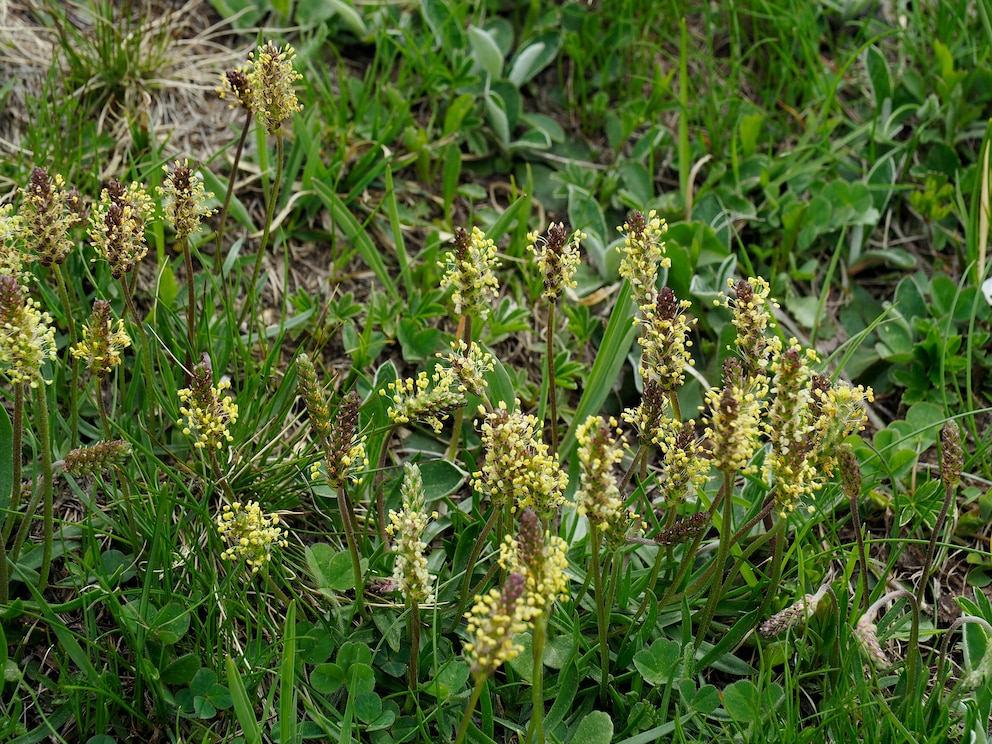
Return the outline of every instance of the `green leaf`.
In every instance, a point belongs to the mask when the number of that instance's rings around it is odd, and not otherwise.
[[[557,57],[563,42],[563,35],[556,31],[550,31],[542,34],[531,41],[516,54],[507,78],[517,89],[532,79]]]
[[[346,551],[335,551],[330,545],[323,543],[318,543],[306,548],[307,563],[320,591],[330,590],[338,592],[354,589],[354,573],[350,554]]]
[[[190,624],[190,615],[183,607],[175,603],[170,603],[161,609],[151,621],[151,637],[165,644],[176,644],[186,633]]]
[[[469,42],[475,59],[481,68],[494,80],[500,78],[503,65],[503,55],[498,45],[488,31],[471,24],[468,29]]]
[[[179,657],[168,664],[160,670],[160,678],[163,683],[173,686],[188,685],[197,671],[201,668],[202,662],[198,655],[194,653],[190,653]]]
[[[315,666],[310,675],[310,683],[317,692],[326,695],[334,693],[344,685],[345,681],[345,674],[341,666],[336,663],[325,663]]]
[[[157,287],[157,297],[159,302],[165,307],[169,309],[173,309],[176,298],[180,290],[180,286],[170,263],[167,262],[163,264],[159,273]]]
[[[745,158],[751,157],[756,152],[757,146],[757,142],[762,130],[764,121],[764,115],[760,113],[753,113],[742,116],[739,125],[739,134],[742,153]]]
[[[612,741],[614,730],[614,725],[609,714],[601,711],[593,711],[584,717],[577,728],[571,740],[573,744],[608,744]]]
[[[888,67],[888,63],[884,55],[876,46],[872,45],[865,50],[865,65],[874,95],[876,111],[881,111],[884,101],[892,98],[892,85]]]
[[[509,146],[510,140],[510,133],[509,122],[506,111],[506,103],[497,95],[491,92],[485,95],[484,100],[485,107],[488,115],[488,120],[502,147],[505,148]]]
[[[472,95],[465,93],[454,99],[449,105],[445,115],[443,131],[443,137],[447,137],[460,131],[464,120],[466,116],[472,109],[476,100]]]
[[[460,488],[467,478],[467,473],[456,465],[447,460],[436,459],[418,463],[424,484],[424,499],[428,503],[438,500],[453,493]]]
[[[251,701],[236,665],[231,657],[227,656],[225,662],[227,673],[227,679],[231,694],[232,704],[234,708],[235,714],[242,729],[246,744],[262,744],[262,733],[260,725],[257,721]]]
[[[681,656],[681,647],[678,642],[662,638],[655,641],[651,646],[636,653],[633,660],[636,669],[649,684],[656,686],[670,683],[674,674],[678,669],[678,663]]]
[[[761,707],[759,693],[753,682],[747,679],[738,681],[725,688],[722,694],[723,704],[729,715],[737,721],[743,723],[748,723],[761,719]]]
[[[372,691],[359,693],[355,696],[354,707],[356,717],[364,723],[370,724],[378,718],[382,712],[382,702],[378,694]]]

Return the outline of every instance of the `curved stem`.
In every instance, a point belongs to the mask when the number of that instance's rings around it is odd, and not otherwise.
[[[133,302],[126,278],[122,276],[121,281],[126,307],[132,318],[141,340],[142,350],[143,369],[145,380],[146,412],[151,410],[152,406],[154,386],[153,370],[150,344],[141,319]]]
[[[3,525],[2,540],[4,544],[9,538],[14,526],[13,514],[19,506],[21,490],[22,469],[23,431],[24,384],[16,384],[14,388],[14,402],[12,420],[12,490],[9,504],[10,516]],[[16,562],[17,556],[16,552],[12,551],[11,560]],[[31,512],[26,512],[26,516]]]
[[[196,360],[197,355],[195,325],[196,317],[196,302],[192,260],[188,237],[184,236],[181,239],[181,247],[187,279],[187,299],[186,318],[189,353],[189,361]]]
[[[923,566],[922,576],[915,597],[917,609],[922,606],[924,594],[930,578],[932,565],[936,550],[936,545],[954,497],[954,489],[953,484],[945,483],[945,497],[939,514],[932,531]],[[936,615],[936,605],[934,611]]]
[[[461,620],[466,604],[471,596],[469,592],[472,574],[488,535],[499,517],[500,511],[497,505],[493,505],[491,512],[476,541],[467,563],[462,583],[461,594],[457,611],[454,616],[455,626]],[[454,631],[454,626],[450,629]]]
[[[364,588],[360,558],[358,550],[355,526],[353,521],[354,511],[346,489],[343,485],[338,492],[339,504],[345,531],[347,545],[352,559],[355,586],[355,609],[357,614],[362,614],[364,607]]]

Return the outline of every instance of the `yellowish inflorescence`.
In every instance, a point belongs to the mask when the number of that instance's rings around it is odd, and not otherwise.
[[[156,190],[163,198],[162,208],[166,222],[172,226],[180,240],[186,239],[196,231],[202,219],[211,216],[215,210],[208,208],[205,203],[214,195],[205,191],[202,180],[195,175],[187,160],[175,160],[172,167],[162,166],[166,174],[162,186]]]
[[[263,512],[257,502],[251,501],[243,505],[238,502],[226,505],[216,519],[218,533],[223,536],[229,547],[221,554],[222,560],[233,561],[243,557],[253,574],[270,562],[273,547],[287,547],[288,541],[284,538],[279,516],[274,513],[268,514]]]
[[[64,178],[58,174],[50,176],[43,169],[36,167],[32,172],[29,188],[21,190],[22,198],[21,213],[25,222],[25,238],[30,247],[30,256],[46,266],[62,263],[75,244],[69,231],[82,220],[83,207],[80,195],[74,190],[66,190]]]
[[[234,441],[229,429],[238,419],[238,407],[233,401],[231,397],[223,394],[231,387],[230,381],[224,380],[212,387],[212,371],[208,362],[201,362],[194,367],[191,387],[179,390],[178,395],[181,402],[180,411],[183,417],[178,423],[183,429],[183,433],[196,439],[194,445],[197,449],[218,450],[226,444]]]
[[[514,637],[528,628],[529,607],[522,600],[526,586],[526,579],[521,573],[510,573],[501,590],[491,589],[487,594],[477,597],[472,609],[465,616],[467,620],[467,631],[472,640],[464,644],[463,650],[470,663],[471,674],[478,680],[486,678],[504,663],[519,655],[524,647],[515,641]]]
[[[21,283],[29,281],[31,275],[26,266],[30,258],[24,251],[21,242],[23,231],[23,220],[21,216],[15,213],[11,204],[0,205],[0,275],[6,275],[11,276]]]
[[[442,290],[452,287],[452,302],[455,315],[473,316],[481,321],[486,319],[498,296],[499,283],[495,273],[498,263],[495,243],[477,227],[473,227],[470,233],[461,228],[456,233],[454,250],[446,252],[437,266],[445,271],[440,283]]]
[[[558,299],[566,288],[573,288],[577,285],[573,277],[580,263],[579,248],[580,242],[588,237],[580,231],[575,231],[570,236],[566,233],[563,223],[552,223],[548,229],[546,237],[542,237],[537,231],[529,233],[527,250],[533,254],[544,279],[544,289],[541,295],[553,302]]]
[[[634,303],[640,308],[653,306],[656,300],[657,292],[658,267],[669,268],[672,260],[666,256],[666,247],[663,236],[667,229],[667,223],[652,209],[646,216],[636,210],[631,212],[624,224],[616,229],[624,236],[624,242],[619,248],[622,254],[619,274],[630,282]]]
[[[24,299],[22,289],[14,277],[3,275],[0,279],[0,360],[12,384],[26,383],[32,388],[51,382],[43,378],[42,369],[45,361],[55,359],[57,355],[52,318],[47,312],[42,312],[37,302],[30,298]]]
[[[118,319],[116,325],[112,322],[110,303],[102,300],[95,300],[93,307],[93,311],[87,324],[83,326],[81,340],[70,350],[74,358],[84,362],[91,374],[98,378],[104,378],[113,368],[121,363],[121,351],[131,345],[131,340],[124,328],[123,319]]]
[[[281,48],[269,41],[250,54],[248,66],[244,72],[247,83],[247,91],[246,96],[251,110],[256,118],[269,134],[275,133],[292,114],[302,109],[295,92],[295,83],[302,79],[302,75],[295,70],[293,65],[296,55],[294,48],[288,44]],[[242,100],[238,94],[237,99]]]
[[[428,516],[425,509],[422,477],[418,465],[405,464],[401,491],[402,497],[402,507],[400,511],[390,510],[387,531],[394,539],[392,551],[395,555],[393,573],[393,578],[406,603],[420,605],[434,601],[433,579],[429,573],[426,555],[427,545],[422,538],[430,519],[437,519],[437,511]]]
[[[519,529],[516,537],[508,535],[501,546],[499,563],[509,574],[521,574],[525,580],[525,590],[521,600],[524,606],[523,614],[524,620],[531,621],[539,615],[548,611],[555,601],[566,597],[568,586],[568,574],[567,545],[564,540],[545,529],[535,510],[527,509],[521,513]]]
[[[116,181],[111,181],[107,188],[102,190],[99,202],[91,212],[88,234],[100,258],[105,259],[110,265],[113,278],[120,279],[130,272],[147,253],[145,238],[145,226],[154,213],[154,206],[151,198],[140,184],[133,182],[126,187]]]
[[[481,469],[473,474],[472,486],[490,498],[495,504],[509,504],[512,511],[533,508],[544,520],[554,515],[564,502],[564,492],[568,482],[568,475],[561,469],[557,454],[551,454],[548,447],[540,437],[541,423],[535,416],[515,410],[510,412],[503,401],[491,412],[479,411],[485,415],[481,427],[485,459]]]

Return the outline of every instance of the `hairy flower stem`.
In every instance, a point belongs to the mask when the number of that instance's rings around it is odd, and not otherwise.
[[[945,483],[945,497],[939,514],[933,528],[923,564],[921,579],[916,592],[915,599],[918,607],[922,606],[924,594],[931,576],[932,565],[936,550],[936,545],[954,498],[955,483]],[[934,612],[936,617],[937,608],[935,603]]]
[[[458,454],[460,436],[464,415],[464,409],[459,407],[454,416],[454,420],[451,439],[446,453],[446,457],[450,462],[455,462]],[[470,316],[466,315],[462,315],[459,320],[459,323],[456,334],[456,338],[460,339],[470,346],[472,342],[472,320]]]
[[[646,463],[650,448],[648,444],[641,442],[631,462],[630,466],[625,473],[623,478],[618,487],[620,494],[624,493],[632,478],[634,473],[640,469]],[[652,506],[648,502],[647,509],[649,512]]]
[[[192,260],[188,237],[183,237],[181,247],[187,279],[187,288],[188,292],[187,299],[186,319],[188,339],[188,355],[187,359],[190,366],[197,357],[195,325],[196,317],[196,302]]]
[[[127,284],[126,277],[122,277],[121,282],[127,310],[131,315],[141,340],[142,351],[143,369],[145,379],[146,411],[151,411],[154,392],[154,383],[151,350],[150,344],[141,319],[133,302],[130,289]]]
[[[216,244],[214,272],[219,274],[223,265],[223,241],[230,204],[232,199],[237,172],[252,119],[252,111],[247,109],[245,122],[238,142],[225,196],[219,219]]]
[[[65,317],[69,340],[66,350],[68,365],[71,371],[69,390],[70,390],[70,436],[71,448],[78,447],[78,378],[79,360],[69,351],[76,346],[77,342],[76,332],[71,310],[75,305],[70,299],[61,264],[54,264],[53,268],[61,303],[65,311]]]
[[[276,169],[274,179],[270,190],[262,236],[251,279],[248,288],[249,296],[241,312],[238,325],[244,323],[249,311],[252,315],[252,327],[255,322],[255,312],[257,308],[256,285],[267,246],[274,214],[275,206],[280,189],[283,169],[283,137],[280,130],[276,135]]]
[[[609,650],[607,642],[608,620],[609,607],[605,604],[605,598],[603,588],[602,568],[600,562],[601,533],[594,525],[591,529],[592,561],[592,567],[596,596],[598,639],[600,654],[601,673],[600,700],[604,703],[608,702],[609,664]]]
[[[555,456],[558,452],[558,420],[556,379],[554,349],[554,337],[556,301],[551,301],[548,308],[547,325],[546,333],[547,337],[547,347],[546,354],[548,369],[548,390],[550,414],[550,430],[551,436],[550,455]]]
[[[672,600],[695,590],[691,587],[684,592],[677,591],[685,576],[692,566],[694,557],[704,536],[705,530],[699,530],[682,559],[680,563],[675,576],[669,584],[668,590],[658,603],[660,607],[664,607]],[[708,510],[711,517],[722,502],[723,497],[730,498],[729,492],[724,495],[724,484]],[[702,581],[708,580],[715,563],[704,574]]]
[[[21,491],[22,465],[20,454],[23,450],[23,432],[24,384],[15,384],[14,389],[14,400],[12,420],[12,490],[9,508],[11,515],[0,521],[3,522],[2,542],[6,543],[12,533],[14,525],[12,514],[17,509]],[[16,562],[17,554],[12,551],[11,560]]]
[[[547,613],[543,612],[534,619],[532,647],[533,657],[532,692],[532,715],[524,741],[528,743],[544,744],[545,740],[543,725],[544,709],[543,684],[543,657],[547,634]]]
[[[453,624],[448,632],[452,632],[462,618],[465,611],[466,604],[474,594],[470,590],[471,577],[488,535],[496,523],[500,515],[499,505],[493,505],[491,512],[476,541],[466,566],[462,584],[458,609],[453,616]]]
[[[710,590],[709,598],[702,614],[694,646],[698,649],[705,638],[724,588],[724,578],[723,567],[726,561],[730,546],[732,535],[731,531],[732,527],[733,503],[732,492],[734,472],[730,470],[725,470],[722,490],[724,494],[722,521],[720,525],[720,537],[717,556],[715,563],[716,570]],[[686,663],[692,663],[693,656],[689,655]]]
[[[111,439],[111,430],[109,422],[109,418],[102,390],[102,383],[98,378],[96,385],[96,395],[101,423],[101,427],[105,441]]]
[[[419,604],[415,601],[410,602],[409,629],[409,634],[411,647],[410,654],[408,684],[410,692],[415,697],[418,686],[419,670],[420,620]]]
[[[346,540],[352,561],[355,586],[355,613],[361,615],[364,610],[364,588],[360,558],[358,550],[355,524],[353,520],[354,510],[346,489],[343,485],[338,492],[338,500],[345,531]]]
[[[39,592],[43,592],[47,589],[52,555],[53,531],[53,482],[52,453],[50,437],[49,410],[47,400],[47,387],[40,383],[35,389],[35,400],[37,412],[37,421],[42,463],[43,528],[43,550],[42,561],[39,573]]]
[[[475,684],[458,729],[455,740],[455,744],[462,744],[465,738],[472,715],[481,695],[481,693],[485,685],[487,678],[481,675],[476,678]]]
[[[861,603],[863,608],[867,609],[870,589],[868,583],[868,578],[867,561],[861,522],[857,502],[857,496],[853,493],[849,495],[849,503],[852,519],[852,523],[855,533],[858,551],[859,565],[861,577],[862,593]]]

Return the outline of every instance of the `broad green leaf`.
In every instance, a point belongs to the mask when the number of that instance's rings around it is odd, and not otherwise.
[[[459,489],[468,476],[461,468],[447,460],[437,459],[418,463],[424,484],[424,498],[427,504],[447,496]]]
[[[486,30],[470,24],[468,30],[469,40],[475,58],[480,67],[494,80],[500,78],[503,64],[503,56],[496,42]]]
[[[193,653],[189,653],[179,657],[168,664],[160,670],[160,678],[163,683],[173,686],[188,685],[197,671],[202,667],[202,662],[199,656]]]
[[[660,638],[654,642],[651,646],[636,653],[633,660],[636,669],[649,684],[656,686],[670,683],[674,675],[679,669],[679,661],[681,657],[681,647],[679,643],[668,639]]]
[[[488,115],[488,120],[500,142],[503,148],[509,147],[510,139],[509,125],[504,102],[496,95],[492,93],[488,93],[484,98],[485,107]]]
[[[759,693],[753,682],[745,679],[735,682],[724,689],[722,694],[723,704],[729,715],[737,721],[743,723],[749,723],[761,718],[761,706]]]
[[[170,603],[161,609],[151,621],[151,637],[156,639],[165,644],[176,644],[186,633],[190,624],[190,615],[181,605]]]
[[[876,46],[872,45],[865,50],[865,64],[872,90],[874,95],[876,111],[881,111],[885,101],[892,98],[892,84],[888,67],[888,62],[882,52]]]
[[[531,80],[557,57],[563,42],[563,35],[557,31],[548,31],[540,35],[531,41],[516,54],[507,77],[512,84],[518,88]]]
[[[614,732],[614,725],[610,716],[602,711],[592,711],[582,719],[571,741],[575,744],[611,744]]]

